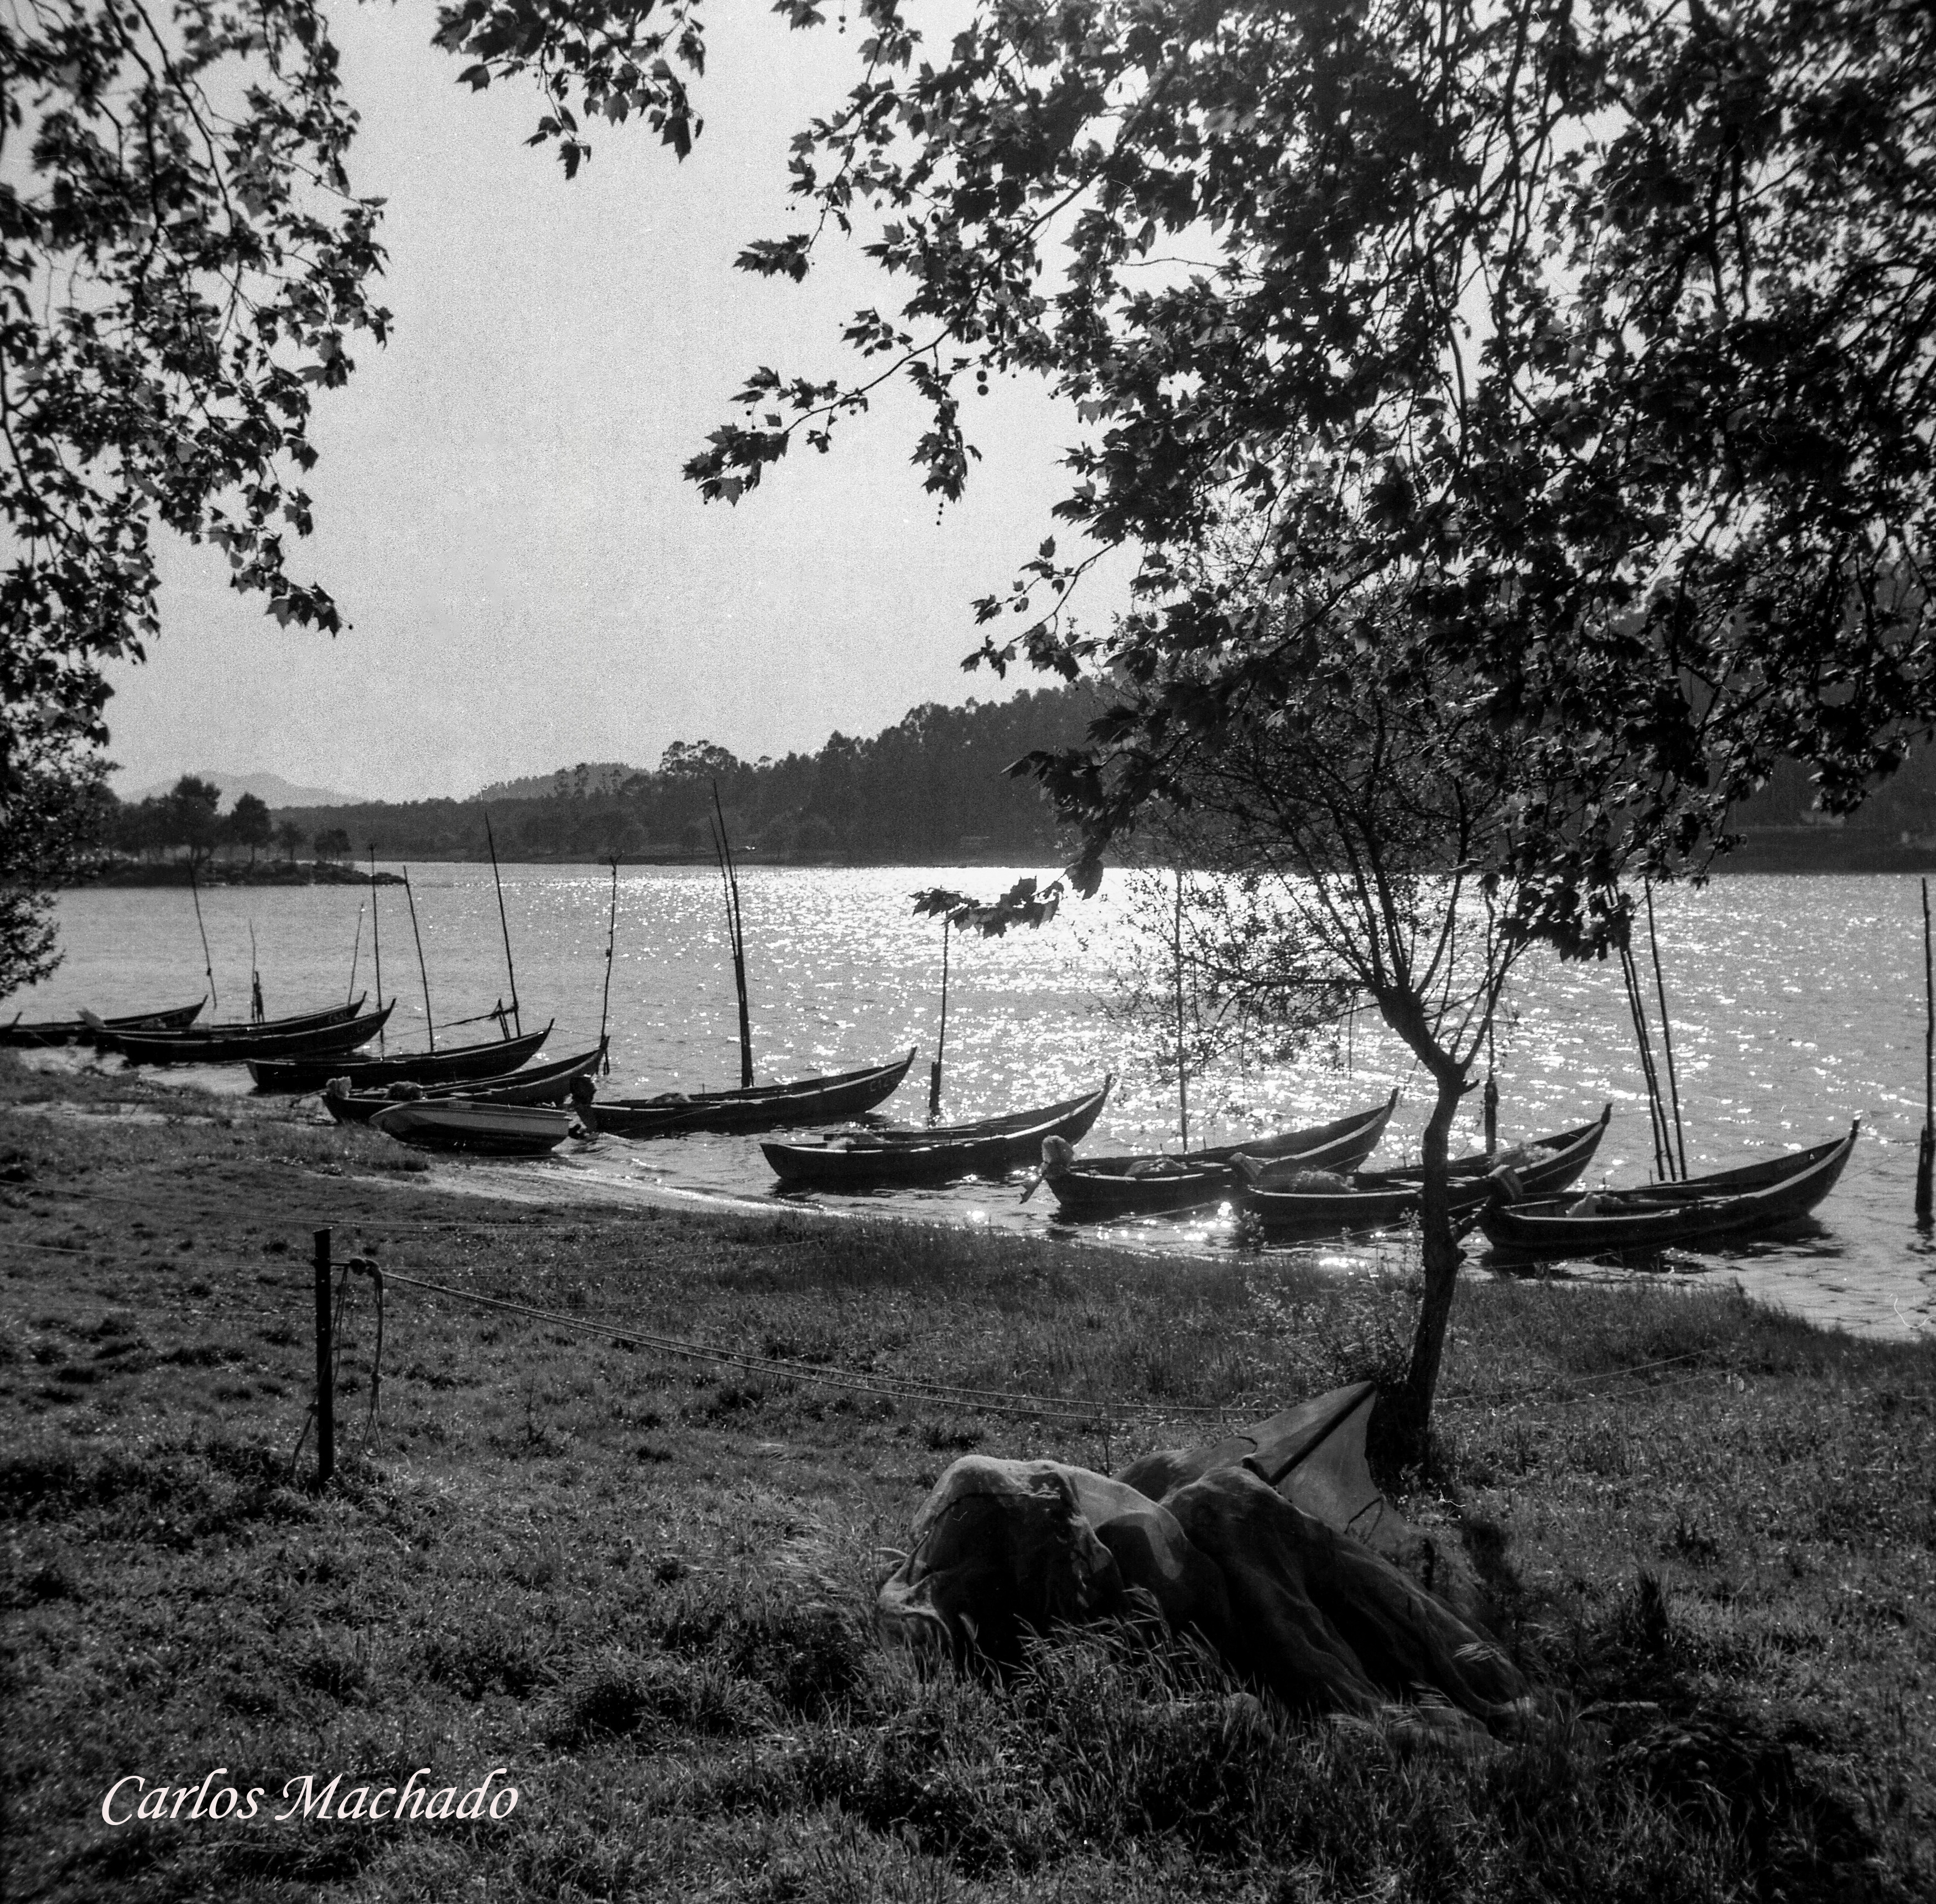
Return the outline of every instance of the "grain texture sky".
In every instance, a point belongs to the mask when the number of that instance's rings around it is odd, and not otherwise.
[[[1008,382],[967,405],[970,438],[984,453],[965,501],[939,514],[909,462],[918,415],[897,395],[839,432],[831,456],[798,453],[737,510],[703,504],[678,473],[758,364],[828,376],[858,364],[836,340],[852,309],[889,302],[894,286],[837,241],[805,286],[764,282],[731,268],[746,241],[799,228],[785,195],[787,140],[852,83],[852,37],[791,34],[757,5],[719,8],[712,20],[703,135],[683,166],[640,128],[604,128],[588,168],[567,184],[553,155],[523,146],[540,109],[534,92],[515,83],[476,95],[455,84],[458,64],[428,45],[433,17],[422,0],[332,9],[363,131],[353,160],[356,189],[387,197],[386,302],[397,320],[388,348],[360,350],[356,376],[319,408],[315,533],[297,566],[334,592],[354,628],[337,640],[277,625],[226,586],[225,563],[206,548],[165,550],[162,637],[145,665],[116,670],[110,750],[130,788],[193,768],[271,769],[294,780],[389,798],[451,794],[583,758],[653,763],[670,740],[709,737],[747,757],[818,746],[833,729],[869,733],[918,701],[1009,691],[958,666],[976,642],[971,601],[1003,585],[1046,532],[1072,419],[1036,386]],[[1081,606],[1099,621],[1122,599],[1121,574],[1099,575]]]

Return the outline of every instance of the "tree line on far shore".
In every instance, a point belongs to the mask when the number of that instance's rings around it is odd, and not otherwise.
[[[293,862],[307,850],[319,859],[347,859],[353,851],[349,836],[340,826],[311,831],[286,816],[279,822],[266,804],[253,793],[241,793],[229,813],[220,813],[221,787],[193,775],[184,775],[166,795],[150,796],[135,802],[123,802],[104,787],[97,795],[96,844],[105,855],[138,861],[181,861],[197,869],[219,857],[232,860],[246,853],[250,865],[265,855]]]
[[[1080,686],[1024,692],[1004,702],[951,707],[926,703],[870,739],[834,734],[818,752],[746,762],[711,741],[673,742],[653,770],[560,769],[543,794],[522,794],[276,810],[246,792],[227,816],[219,813],[219,788],[189,775],[166,795],[126,804],[104,795],[98,840],[108,854],[137,861],[280,858],[349,859],[372,846],[383,859],[461,859],[482,856],[488,813],[501,856],[510,860],[602,859],[610,855],[662,858],[709,853],[715,787],[735,850],[792,861],[948,862],[962,858],[1034,860],[1054,854],[1058,839],[1052,810],[1033,782],[1009,778],[1004,770],[1031,749],[1076,745],[1100,705],[1094,689]]]

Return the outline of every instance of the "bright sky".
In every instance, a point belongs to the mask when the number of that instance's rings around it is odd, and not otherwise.
[[[314,426],[316,529],[292,566],[330,589],[354,628],[339,640],[277,627],[227,586],[225,561],[183,544],[164,552],[163,636],[146,665],[116,670],[110,747],[124,790],[192,770],[260,771],[374,798],[468,795],[485,783],[588,758],[653,764],[670,740],[711,738],[747,758],[819,746],[832,730],[871,733],[921,701],[994,698],[1010,690],[958,664],[977,643],[971,601],[1003,587],[1047,533],[1074,421],[1033,386],[1010,383],[966,406],[970,437],[983,453],[965,501],[940,516],[909,462],[919,413],[898,397],[842,428],[830,456],[798,452],[736,509],[704,504],[679,475],[752,367],[850,375],[861,362],[838,344],[839,322],[857,307],[890,304],[894,286],[834,239],[806,286],[764,281],[731,268],[745,241],[800,227],[784,195],[789,135],[852,83],[852,38],[789,33],[755,0],[710,15],[704,132],[685,165],[637,126],[594,132],[592,162],[568,185],[552,153],[523,146],[540,109],[527,86],[458,87],[459,64],[428,46],[433,14],[424,0],[330,8],[365,129],[352,160],[356,189],[386,196],[389,272],[380,294],[397,319],[386,350],[363,349],[349,388],[321,399]],[[1124,568],[1092,576],[1077,612],[1098,624],[1124,601]]]

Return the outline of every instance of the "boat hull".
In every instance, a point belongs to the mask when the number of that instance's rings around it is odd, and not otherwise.
[[[111,1034],[126,1031],[142,1031],[160,1033],[181,1031],[189,1027],[204,1007],[205,998],[189,1006],[104,1019],[87,1017],[70,1020],[26,1022],[17,1018],[11,1024],[0,1027],[0,1046],[94,1046],[103,1030]]]
[[[1207,1150],[1184,1160],[1182,1170],[1133,1176],[1130,1171],[1153,1161],[1147,1156],[1126,1155],[1084,1159],[1066,1170],[1044,1177],[1063,1219],[1073,1221],[1108,1221],[1139,1215],[1174,1213],[1218,1203],[1234,1195],[1242,1176],[1230,1160],[1239,1152],[1263,1161],[1294,1161],[1299,1167],[1347,1173],[1355,1170],[1377,1146],[1396,1103],[1396,1090],[1384,1104],[1329,1122],[1240,1144]]]
[[[573,1118],[568,1112],[543,1106],[482,1103],[462,1097],[393,1103],[370,1118],[371,1128],[413,1147],[448,1152],[496,1157],[528,1157],[549,1154],[569,1134]]]
[[[1495,1252],[1525,1258],[1650,1255],[1667,1248],[1746,1239],[1806,1218],[1835,1188],[1859,1136],[1859,1122],[1844,1137],[1777,1158],[1698,1179],[1604,1194],[1597,1211],[1574,1216],[1558,1201],[1542,1204],[1491,1203],[1481,1213],[1480,1224]]]
[[[334,1077],[347,1077],[352,1092],[380,1091],[393,1082],[408,1082],[428,1085],[458,1082],[505,1076],[524,1064],[541,1049],[552,1027],[549,1022],[543,1030],[507,1040],[372,1060],[337,1062],[300,1058],[282,1060],[265,1053],[264,1062],[250,1065],[258,1092],[293,1094],[323,1090]]]
[[[1272,1236],[1314,1236],[1378,1230],[1411,1221],[1423,1210],[1423,1182],[1415,1173],[1361,1175],[1355,1188],[1342,1191],[1304,1192],[1261,1189],[1246,1183],[1237,1194],[1239,1207],[1256,1218]],[[1576,1180],[1592,1161],[1610,1118],[1610,1106],[1597,1121],[1536,1142],[1548,1153],[1538,1161],[1515,1167],[1524,1189],[1555,1192]],[[1448,1201],[1455,1221],[1478,1211],[1494,1193],[1492,1176],[1478,1173],[1487,1164],[1483,1157],[1456,1161],[1448,1186]]]
[[[591,1052],[520,1072],[495,1075],[473,1082],[458,1082],[422,1087],[425,1097],[433,1100],[460,1095],[476,1102],[540,1105],[562,1103],[570,1094],[573,1085],[579,1077],[589,1077],[596,1070],[603,1055],[603,1046]],[[331,1118],[339,1124],[363,1123],[398,1101],[379,1091],[332,1096],[325,1088],[322,1100]]]
[[[94,1032],[93,1043],[104,1052],[121,1050],[127,1037],[165,1038],[187,1047],[213,1042],[273,1038],[339,1025],[353,1021],[361,1014],[367,994],[353,1000],[312,1012],[259,1022],[231,1021],[201,1025],[189,1021],[180,1026],[153,1028],[131,1025],[125,1019],[87,1020]]]
[[[393,1006],[301,1031],[194,1037],[121,1034],[113,1046],[129,1064],[146,1066],[235,1064],[268,1060],[298,1061],[353,1052],[379,1035]]]
[[[999,1179],[1037,1161],[1044,1139],[1056,1136],[1075,1143],[1091,1129],[1107,1100],[1112,1080],[1097,1090],[1051,1106],[942,1131],[888,1132],[846,1149],[839,1141],[813,1145],[767,1141],[761,1147],[785,1188],[861,1191],[883,1187],[943,1182],[972,1176]]]
[[[781,1085],[657,1099],[611,1100],[596,1103],[593,1114],[598,1131],[634,1140],[660,1138],[702,1132],[741,1134],[838,1122],[861,1115],[885,1101],[901,1084],[915,1055],[912,1048],[904,1058],[883,1065]]]

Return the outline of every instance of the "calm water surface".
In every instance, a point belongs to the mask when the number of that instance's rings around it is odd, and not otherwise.
[[[1911,1222],[1923,1032],[1919,903],[1912,878],[1738,876],[1659,897],[1659,923],[1691,1170],[1697,1173],[1837,1135],[1859,1114],[1865,1137],[1810,1234],[1673,1261],[1677,1275],[1734,1277],[1762,1299],[1868,1332],[1904,1334],[1936,1326],[1936,1253]],[[939,1008],[940,928],[910,912],[910,892],[937,883],[991,897],[1018,874],[985,868],[752,869],[743,874],[756,1073],[761,1082],[877,1062],[918,1045],[917,1065],[887,1114],[912,1122],[923,1116]],[[1087,1148],[1175,1147],[1175,1103],[1130,1036],[1097,1010],[1121,919],[1109,888],[1041,931],[952,946],[945,1112],[961,1119],[1055,1100],[1117,1073],[1117,1091]],[[614,1095],[737,1084],[737,1020],[718,878],[707,869],[622,870],[610,1002]],[[1523,969],[1499,1058],[1502,1136],[1535,1135],[1585,1121],[1611,1099],[1615,1115],[1590,1181],[1645,1182],[1652,1161],[1644,1095],[1616,968],[1543,963]],[[65,966],[46,984],[9,1002],[31,1017],[186,1003],[204,988],[202,949],[189,894],[178,889],[82,889],[61,899]],[[343,997],[364,908],[356,985],[375,991],[368,888],[216,888],[201,900],[224,1016],[246,1010],[252,926],[269,1012],[280,1016]],[[525,1025],[556,1019],[548,1055],[588,1049],[598,1037],[610,882],[603,868],[507,867],[504,892]],[[1405,1089],[1381,1163],[1414,1155],[1429,1100],[1409,1054],[1362,1021],[1348,1046],[1266,1076],[1205,1077],[1193,1083],[1193,1142],[1333,1115]],[[410,869],[438,1025],[482,1013],[509,993],[490,869],[465,864]],[[754,1139],[703,1137],[634,1145],[616,1142],[539,1164],[487,1167],[533,1178],[567,1172],[600,1189],[770,1200],[771,1178]],[[1044,1197],[1023,1207],[1015,1185],[974,1183],[870,1200],[927,1215],[1057,1236]],[[384,992],[397,998],[390,1046],[422,1044],[425,1007],[402,891],[378,891]],[[1136,1224],[1092,1237],[1190,1255],[1230,1249],[1228,1219]],[[1348,1271],[1377,1260],[1375,1249],[1336,1246],[1297,1252]],[[209,1070],[195,1081],[238,1089],[247,1074]],[[446,1034],[444,1043],[494,1034],[489,1026]],[[1464,1126],[1478,1143],[1477,1098]]]

